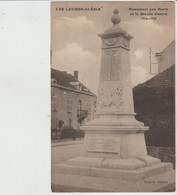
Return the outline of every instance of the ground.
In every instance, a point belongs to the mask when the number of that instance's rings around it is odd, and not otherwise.
[[[60,163],[68,160],[69,159],[73,158],[80,155],[82,153],[83,149],[82,144],[83,144],[83,140],[74,140],[72,141],[63,142],[57,143],[53,143],[51,149],[51,163],[54,164]]]
[[[52,165],[61,163],[67,161],[67,160],[81,155],[83,151],[83,139],[79,139],[81,140],[63,140],[59,142],[52,143],[51,146],[51,161]],[[54,186],[52,188],[52,190],[59,192],[63,192],[62,191],[58,191],[57,187],[56,189],[53,188]],[[174,192],[174,189],[170,189],[171,192]],[[169,192],[169,189],[168,190]]]

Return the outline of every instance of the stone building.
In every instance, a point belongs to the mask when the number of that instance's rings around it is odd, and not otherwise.
[[[64,126],[68,126],[72,127],[77,130],[80,129],[80,125],[85,121],[87,121],[93,118],[93,114],[95,109],[95,102],[96,98],[94,94],[87,88],[78,80],[78,71],[74,71],[74,76],[66,72],[62,72],[54,69],[51,69],[51,129],[53,130],[57,130],[63,127]]]
[[[162,72],[171,66],[175,64],[175,40],[173,40],[162,52],[158,53],[156,53],[156,56],[158,60],[158,73],[161,73]]]
[[[157,54],[159,59],[158,61],[159,73],[155,76],[143,83],[136,86],[133,91],[134,93],[134,101],[136,116],[138,120],[143,122],[149,127],[149,131],[145,134],[147,146],[166,147],[175,147],[175,41],[172,41],[162,52]]]

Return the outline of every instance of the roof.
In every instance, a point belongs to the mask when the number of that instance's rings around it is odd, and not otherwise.
[[[72,76],[72,75],[65,72],[60,71],[53,69],[51,69],[51,78],[55,78],[57,80],[57,84],[61,85],[62,86],[68,87],[74,89],[75,89],[74,86],[72,86],[69,82],[79,81],[77,79]]]
[[[142,84],[138,85],[138,86],[142,85],[146,85],[154,87],[158,86],[163,87],[175,87],[175,65],[172,66],[155,76],[149,80],[145,82]]]
[[[167,51],[169,47],[173,47],[175,51],[175,40],[174,40],[167,45],[169,46],[167,46],[163,49],[162,54],[166,49]]]
[[[87,88],[78,80],[72,75],[67,73],[68,72],[62,71],[61,71],[54,69],[51,68],[51,78],[53,78],[57,80],[57,84],[63,87],[66,87],[71,89],[80,91],[90,93],[88,94],[95,95]],[[72,82],[75,83],[80,83],[82,86],[80,90],[77,89],[76,86],[75,86],[71,84]]]

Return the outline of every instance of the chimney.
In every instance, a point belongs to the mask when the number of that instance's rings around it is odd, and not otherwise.
[[[75,77],[78,81],[78,71],[74,71],[74,79]]]

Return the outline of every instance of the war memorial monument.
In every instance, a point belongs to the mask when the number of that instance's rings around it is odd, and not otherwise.
[[[148,129],[145,125],[135,119],[131,81],[130,57],[129,53],[130,47],[130,41],[133,37],[120,27],[121,19],[119,15],[119,11],[115,8],[114,13],[111,19],[113,26],[98,36],[102,39],[102,45],[101,68],[100,73],[96,112],[93,120],[86,123],[81,127],[85,132],[84,145],[84,153],[80,156],[69,160],[63,164],[57,164],[52,167],[52,190],[56,192],[137,192],[170,191],[174,189],[175,181],[175,172],[172,163],[163,163],[158,159],[147,155],[146,145],[145,141],[144,134]]]

